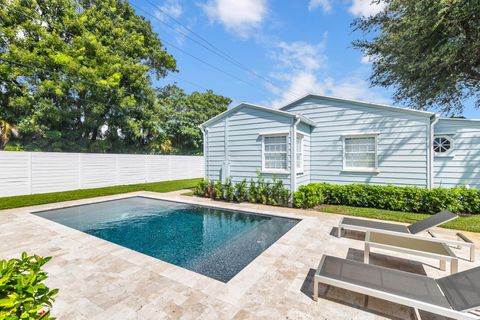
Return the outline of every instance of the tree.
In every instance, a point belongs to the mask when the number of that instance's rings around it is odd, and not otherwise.
[[[194,92],[189,95],[175,85],[171,85],[162,89],[158,95],[161,112],[164,124],[164,128],[167,138],[165,148],[170,144],[170,153],[195,154],[202,154],[203,136],[199,127],[200,124],[226,110],[231,101],[229,98],[214,94],[210,89],[204,93]]]
[[[18,132],[16,128],[5,120],[4,120],[0,118],[0,150],[3,150],[9,141],[12,136],[16,137],[18,136]]]
[[[115,0],[58,0],[38,1],[16,0],[8,1],[0,0],[0,118],[17,128],[20,136],[15,140],[27,150],[60,151],[128,151],[132,152],[156,150],[164,141],[164,137],[155,90],[152,86],[152,80],[162,78],[170,71],[176,71],[176,61],[162,46],[161,42],[148,21],[137,15],[127,1]]]
[[[369,38],[353,41],[354,47],[362,50],[364,54],[372,58],[373,66],[373,73],[370,78],[372,85],[395,88],[394,97],[396,102],[404,102],[415,108],[425,110],[433,107],[447,115],[460,115],[463,111],[463,102],[467,99],[475,99],[476,108],[480,107],[480,6],[478,1],[474,0],[461,1],[457,0],[421,0],[374,0],[374,2],[385,2],[385,7],[383,11],[373,16],[360,18],[353,22],[354,29],[362,31]]]

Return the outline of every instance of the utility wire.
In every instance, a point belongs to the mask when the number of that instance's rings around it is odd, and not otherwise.
[[[203,47],[228,61],[247,72],[257,77],[270,84],[277,89],[281,89],[274,83],[269,79],[256,72],[243,64],[219,48],[199,34],[190,28],[186,26],[180,21],[161,8],[149,0],[146,0],[146,2],[153,6],[165,16],[166,16],[178,24],[186,30],[207,44],[210,48],[206,47],[195,39],[190,37],[176,28],[166,23],[162,20],[155,17],[154,18],[166,25],[174,31],[181,34],[185,36],[189,39],[197,43]],[[290,93],[296,97],[301,94],[288,90],[286,91]],[[145,11],[135,6],[138,9]]]
[[[238,67],[256,76],[269,83],[276,88],[280,89],[277,85],[268,79],[249,69],[240,63],[239,62],[235,62],[233,58],[228,58],[228,56],[217,48],[212,49],[194,38],[190,37],[187,33],[179,30],[175,27],[138,6],[134,5],[130,3],[130,5],[140,11],[158,21],[169,28],[206,49],[207,50],[237,66]],[[266,91],[260,88],[256,85],[252,83],[234,75],[210,63],[167,41],[162,38],[162,42],[189,56],[202,63],[226,75],[250,86],[265,93]],[[288,91],[292,98],[296,98],[300,95]],[[152,4],[151,2],[148,3]]]

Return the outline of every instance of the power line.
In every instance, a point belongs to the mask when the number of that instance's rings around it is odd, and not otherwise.
[[[173,74],[168,75],[172,77],[173,77],[179,80],[189,84],[193,86],[197,87],[203,90],[208,91],[209,89],[197,83],[190,81],[178,76],[179,75]]]
[[[217,52],[213,52],[210,48],[205,48],[228,61],[247,72],[269,83],[277,89],[281,89],[274,83],[269,79],[256,72],[243,64],[219,48],[199,34],[190,28],[186,26],[180,21],[155,4],[149,0],[146,0],[146,2],[153,6],[163,14],[178,24],[186,30],[196,36],[210,47]],[[168,26],[176,32],[180,33],[185,36],[189,39],[205,47],[196,40],[191,38],[184,33],[179,31],[175,28],[165,23],[160,19],[153,17]],[[296,96],[300,95],[299,94],[289,90],[286,91]],[[140,8],[140,10],[145,11]]]
[[[258,75],[256,72],[252,71],[238,62],[234,62],[233,58],[228,58],[226,54],[217,52],[218,48],[214,50],[195,39],[191,37],[187,34],[179,30],[170,24],[166,22],[147,11],[135,5],[129,4],[133,7],[143,12],[147,15],[151,17],[178,33],[184,36],[188,39],[196,43],[209,51],[226,60],[234,64],[238,67],[261,78],[263,80],[268,82],[276,88],[279,89],[273,82],[263,77]],[[265,90],[260,88],[256,85],[251,83],[232,74],[198,57],[179,47],[163,39],[162,38],[162,42],[163,42],[187,55],[208,66],[235,79],[255,88],[260,91],[265,92]],[[296,98],[298,95],[293,94],[290,92],[292,97]],[[151,2],[148,3],[152,4]]]

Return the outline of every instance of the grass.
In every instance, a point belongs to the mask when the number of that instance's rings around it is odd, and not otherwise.
[[[384,220],[401,222],[412,223],[429,217],[431,215],[414,213],[393,211],[378,209],[354,207],[335,205],[322,205],[317,208],[318,211],[338,214]],[[473,215],[460,217],[441,226],[450,229],[463,230],[473,232],[480,232],[480,214],[478,215]]]
[[[168,192],[177,190],[193,188],[202,179],[189,179],[187,180],[183,180],[167,181],[151,183],[126,185],[88,189],[83,189],[61,192],[27,195],[7,197],[0,198],[0,210],[52,203],[64,201],[74,200],[104,196],[139,191]]]

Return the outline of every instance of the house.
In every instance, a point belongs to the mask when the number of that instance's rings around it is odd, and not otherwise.
[[[299,186],[314,182],[323,182],[339,184],[363,183],[368,184],[431,187],[447,187],[464,186],[480,188],[480,120],[473,120],[454,118],[443,118],[434,113],[331,97],[309,94],[278,109],[274,109],[243,102],[200,125],[204,134],[205,174],[206,179],[222,180],[229,176],[234,182],[257,177],[257,173],[268,179],[275,177],[282,180],[287,188],[295,191]]]

